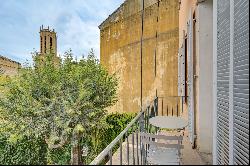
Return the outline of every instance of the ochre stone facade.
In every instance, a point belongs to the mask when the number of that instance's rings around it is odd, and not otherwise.
[[[108,110],[112,112],[136,112],[140,111],[141,99],[141,51],[142,17],[142,0],[126,0],[116,11],[99,26],[100,30],[101,46],[101,64],[105,66],[111,74],[116,73],[119,79],[119,90],[118,88],[119,99],[116,105]],[[179,0],[144,0],[144,8],[142,54],[142,86],[143,106],[153,100],[156,94],[161,97],[173,96],[177,96],[178,92],[178,59],[179,27]]]
[[[5,57],[0,55],[0,73],[3,73],[4,75],[13,76],[18,74],[18,70],[21,68],[21,64],[17,62]]]

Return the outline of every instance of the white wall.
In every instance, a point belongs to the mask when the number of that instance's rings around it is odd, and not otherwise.
[[[183,40],[183,30],[187,33],[187,22],[190,16],[190,11],[195,12],[196,23],[195,24],[195,34],[194,63],[194,74],[198,76],[194,80],[194,95],[195,101],[194,100],[195,123],[195,133],[197,136],[197,147],[200,152],[208,153],[212,153],[212,140],[213,132],[212,134],[213,124],[212,118],[213,108],[213,45],[213,0],[198,1],[196,0],[182,0],[179,13],[179,47],[181,47]],[[188,119],[187,111],[185,111],[183,116]],[[187,110],[187,105],[184,105],[184,110]]]
[[[213,123],[212,119],[213,109],[213,0],[207,0],[198,4],[196,11],[197,13],[197,27],[196,31],[197,37],[196,36],[197,42],[196,40],[197,46],[197,66],[198,64],[197,70],[198,74],[197,81],[197,109],[198,107],[197,114],[197,119],[196,117],[197,123],[197,146],[200,152],[212,153],[212,133]]]

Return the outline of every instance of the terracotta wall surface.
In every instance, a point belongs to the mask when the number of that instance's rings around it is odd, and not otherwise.
[[[108,70],[111,74],[116,73],[119,79],[119,90],[118,88],[119,99],[118,103],[108,110],[114,112],[136,112],[140,111],[141,83],[141,44],[142,22],[142,7],[141,0],[126,0],[112,15],[99,26],[100,30],[101,46],[101,62]],[[179,10],[178,12],[179,2],[176,0],[145,0],[143,44],[142,45],[143,50],[142,67],[142,80],[143,105],[153,100],[156,95],[156,90],[158,95],[162,97],[169,96],[177,96],[178,74],[178,61],[179,25]]]

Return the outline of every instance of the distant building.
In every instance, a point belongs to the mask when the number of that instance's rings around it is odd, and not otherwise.
[[[52,53],[57,54],[57,36],[55,31],[53,30],[55,29],[51,30],[50,31],[49,26],[47,29],[42,27],[40,27],[40,52],[41,54]]]
[[[3,73],[4,75],[13,76],[18,74],[18,70],[21,68],[21,64],[18,62],[14,61],[10,59],[0,55],[0,73]]]
[[[48,28],[44,28],[43,25],[40,28],[40,51],[37,56],[38,59],[44,61],[44,58],[49,54],[53,54],[54,56],[54,61],[55,63],[59,63],[59,57],[57,57],[57,35],[54,29],[52,30],[49,29],[49,25]]]

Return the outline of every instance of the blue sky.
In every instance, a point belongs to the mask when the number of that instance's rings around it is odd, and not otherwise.
[[[98,26],[115,10],[125,1],[123,0],[0,0],[0,55],[2,55],[22,63],[27,60],[31,61],[31,53],[35,50],[39,51],[39,27],[43,24],[44,26],[54,28],[58,36],[58,53],[62,54],[71,48],[73,50],[74,56],[80,57],[87,54],[90,48],[94,48],[97,57],[99,57],[100,49],[99,50],[100,45],[99,32]]]

